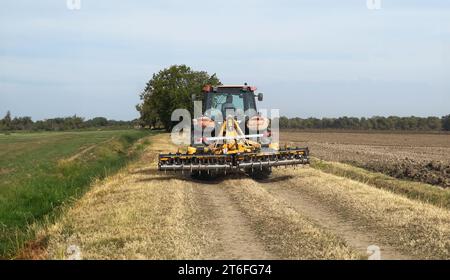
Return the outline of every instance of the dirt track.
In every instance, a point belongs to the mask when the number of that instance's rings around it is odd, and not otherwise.
[[[223,186],[219,185],[196,185],[196,194],[201,208],[208,213],[213,220],[212,224],[217,232],[218,239],[217,240],[216,248],[222,248],[222,250],[215,251],[207,258],[218,259],[224,259],[228,258],[237,259],[272,259],[276,257],[267,250],[251,228],[246,218],[235,203],[226,192]]]
[[[269,180],[258,182],[239,174],[209,182],[195,181],[180,174],[161,174],[156,171],[156,154],[160,151],[174,150],[166,135],[158,135],[151,139],[152,145],[140,161],[119,174],[97,185],[67,213],[64,218],[49,230],[48,258],[66,258],[65,247],[74,244],[79,246],[84,258],[167,259],[193,258],[204,259],[366,259],[368,245],[380,246],[382,259],[450,258],[450,211],[416,201],[354,181],[323,173],[308,167],[293,169],[277,169]]]

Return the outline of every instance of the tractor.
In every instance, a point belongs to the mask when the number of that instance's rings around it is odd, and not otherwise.
[[[270,128],[271,120],[259,113],[256,106],[256,100],[263,101],[263,93],[256,94],[256,87],[245,85],[222,85],[216,86],[208,85],[204,86],[202,91],[201,114],[192,120],[190,132],[190,144],[183,153],[179,152],[159,154],[158,167],[159,171],[178,171],[189,174],[195,178],[212,178],[220,174],[225,174],[233,172],[244,172],[254,179],[264,179],[270,176],[273,167],[309,164],[309,149],[296,147],[280,146],[278,141],[274,141],[277,132]]]

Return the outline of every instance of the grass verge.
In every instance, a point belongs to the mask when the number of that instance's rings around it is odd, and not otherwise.
[[[313,158],[310,165],[314,168],[327,173],[354,180],[399,194],[403,195],[409,198],[432,204],[439,207],[450,209],[450,189],[445,189],[424,183],[410,181],[398,179],[385,175],[381,173],[368,171],[364,169],[350,165],[341,163],[324,161],[316,158]]]
[[[28,176],[18,178],[14,177],[10,184],[3,187],[0,191],[0,258],[12,258],[27,245],[28,241],[34,239],[36,230],[40,224],[50,223],[58,216],[63,205],[76,199],[83,194],[94,180],[101,179],[118,170],[137,155],[142,148],[142,144],[133,146],[136,141],[149,133],[145,131],[136,131],[130,130],[121,132],[98,144],[83,150],[74,156],[66,157],[57,159],[58,150],[64,151],[65,143],[69,143],[72,137],[78,137],[74,134],[66,142],[62,141],[60,145],[44,145],[44,150],[40,150],[44,155],[55,154],[52,160],[47,160],[40,162],[38,156],[24,165],[31,169]],[[33,142],[37,142],[43,138],[38,138]],[[37,137],[35,134],[30,137]]]
[[[55,259],[67,259],[67,246],[74,245],[79,246],[82,259],[200,259],[209,254],[214,249],[210,245],[214,236],[209,235],[208,222],[209,213],[202,212],[199,207],[200,203],[194,193],[195,183],[182,183],[175,178],[161,177],[155,166],[156,154],[155,149],[165,149],[171,147],[167,139],[157,136],[150,139],[152,148],[150,152],[144,152],[140,158],[123,169],[116,174],[96,183],[54,223],[41,231],[39,235],[47,243],[40,258]]]
[[[448,209],[442,208],[397,194],[387,190],[381,189],[359,182],[310,168],[297,170],[280,170],[275,173],[282,175],[296,175],[296,178],[290,179],[279,185],[282,187],[286,187],[300,195],[327,207],[343,217],[351,218],[355,223],[376,236],[385,243],[403,252],[420,259],[450,259],[450,213]]]

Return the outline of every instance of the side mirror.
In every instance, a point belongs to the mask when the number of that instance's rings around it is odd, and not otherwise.
[[[263,101],[263,93],[258,93],[257,97],[258,99],[258,101]]]

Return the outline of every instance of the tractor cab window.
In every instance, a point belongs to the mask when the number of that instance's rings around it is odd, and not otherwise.
[[[227,110],[233,110],[236,112],[242,112],[242,114],[249,111],[256,111],[255,97],[253,92],[249,91],[242,91],[239,89],[235,89],[231,89],[226,91],[218,92],[211,92],[205,95],[205,99],[203,105],[204,106],[203,111],[207,113],[208,117],[217,120],[225,118]]]
[[[210,104],[209,108],[206,108],[217,112],[217,111],[222,113],[222,116],[225,116],[226,111],[229,110],[242,110],[243,113],[245,110],[244,102],[244,98],[243,94],[218,93],[215,93],[211,95]]]

